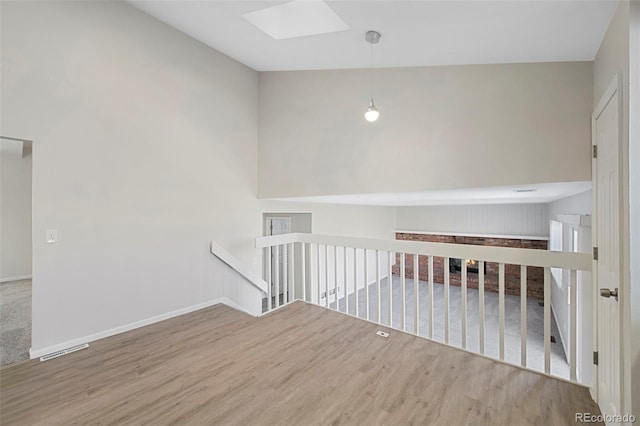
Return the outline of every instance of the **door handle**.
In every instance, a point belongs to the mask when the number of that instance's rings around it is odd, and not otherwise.
[[[616,301],[618,301],[618,288],[616,288],[613,290],[612,290],[605,288],[601,288],[600,291],[600,295],[605,298],[615,297]]]

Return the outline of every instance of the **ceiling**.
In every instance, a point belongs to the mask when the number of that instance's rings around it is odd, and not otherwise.
[[[539,62],[593,60],[617,6],[617,0],[551,0],[537,1],[519,0],[485,1],[481,0],[459,1],[387,1],[369,0],[325,1],[351,30],[280,40],[276,40],[257,28],[241,15],[281,4],[287,1],[157,0],[129,0],[132,5],[200,41],[258,71],[360,68],[370,66],[370,50],[364,39],[366,30],[378,30],[383,36],[374,51],[374,65],[380,67],[431,66],[436,65]]]
[[[464,189],[416,192],[356,194],[327,196],[281,198],[274,199],[280,201],[285,201],[363,205],[392,206],[421,206],[454,205],[505,204],[521,204],[546,203],[587,191],[592,188],[592,183],[588,181],[553,183],[526,185],[491,187]]]

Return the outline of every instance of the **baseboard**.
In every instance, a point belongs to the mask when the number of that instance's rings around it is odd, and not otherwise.
[[[98,340],[152,324],[212,306],[218,304],[223,304],[232,308],[248,314],[254,316],[236,303],[226,297],[222,297],[199,304],[176,310],[131,323],[78,338],[70,340],[54,345],[39,349],[30,348],[29,353],[31,360],[51,353],[69,348],[74,346],[92,342]]]
[[[20,276],[4,278],[0,279],[0,283],[16,281],[24,280],[28,279],[32,279],[32,275],[27,275],[23,276]]]

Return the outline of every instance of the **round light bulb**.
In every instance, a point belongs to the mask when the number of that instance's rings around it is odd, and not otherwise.
[[[366,120],[369,122],[374,122],[378,119],[380,114],[378,110],[376,108],[373,102],[373,99],[371,99],[369,106],[366,111],[364,115]]]

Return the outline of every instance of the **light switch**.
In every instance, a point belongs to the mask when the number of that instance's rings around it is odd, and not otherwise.
[[[46,233],[46,243],[55,243],[58,241],[57,230],[47,230]]]

